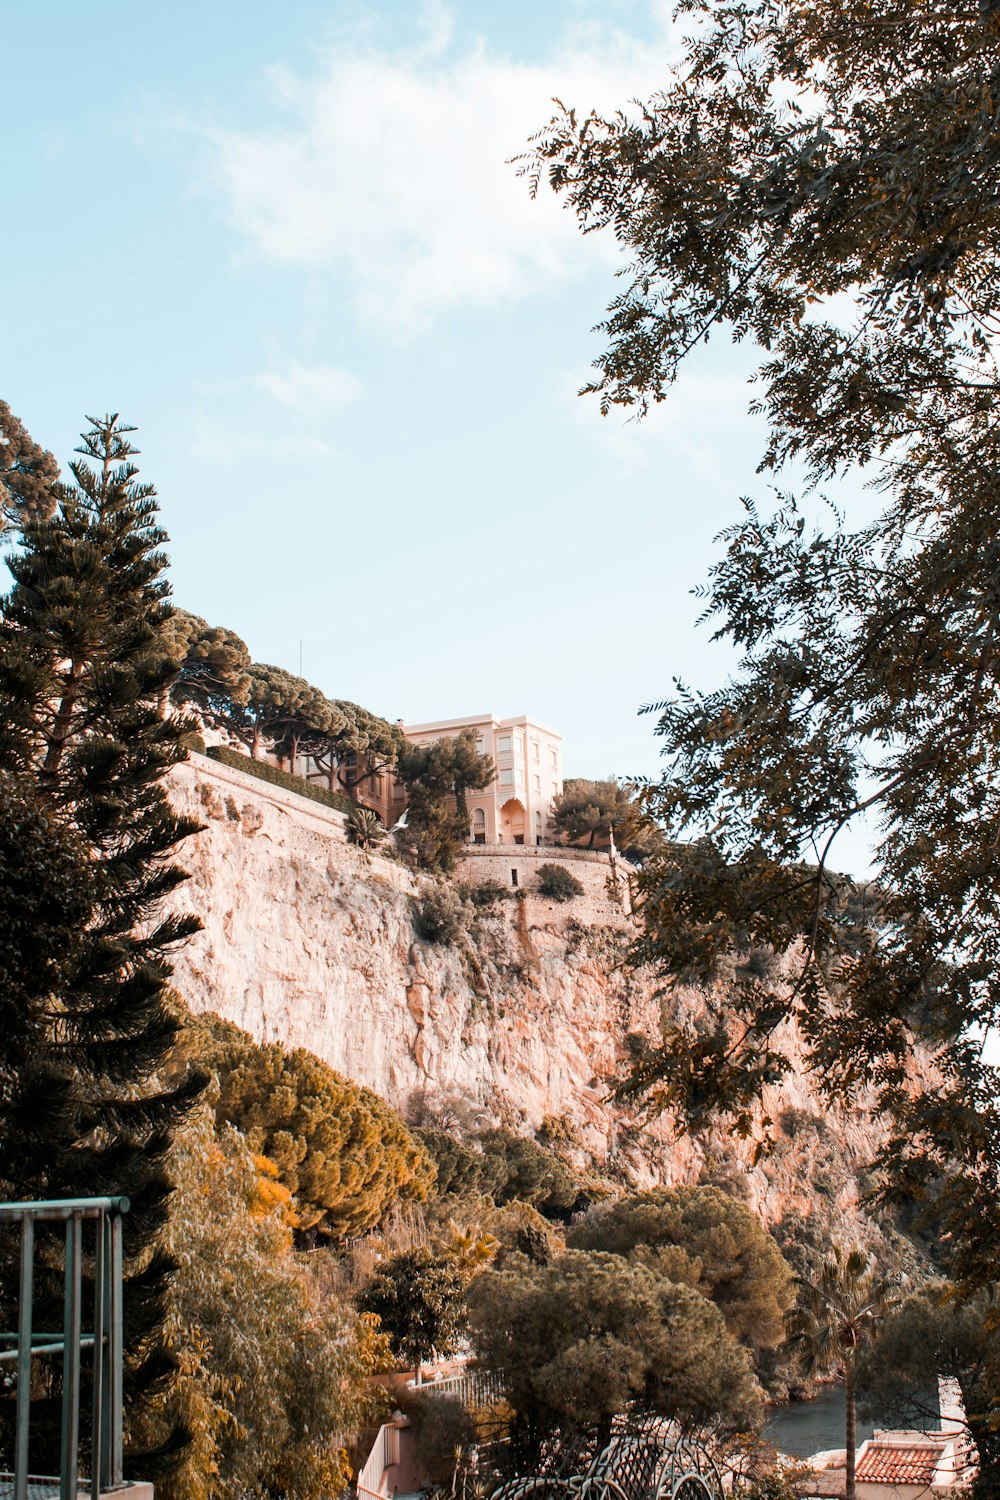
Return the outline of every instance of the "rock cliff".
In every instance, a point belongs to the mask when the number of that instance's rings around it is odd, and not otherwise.
[[[778,1146],[769,1163],[752,1169],[747,1149],[721,1139],[708,1149],[674,1139],[666,1122],[646,1124],[607,1102],[607,1084],[640,1036],[655,1036],[661,1011],[653,978],[620,965],[630,928],[626,881],[604,858],[564,857],[586,889],[567,904],[546,899],[536,890],[539,858],[564,858],[554,850],[513,849],[466,858],[455,879],[489,889],[490,901],[475,908],[460,942],[435,945],[418,939],[412,914],[429,882],[388,859],[364,853],[347,844],[341,815],[197,755],[172,776],[175,803],[205,824],[205,830],[183,847],[190,875],[177,904],[200,915],[205,929],[176,957],[176,987],[195,1010],[213,1009],[260,1038],[306,1047],[399,1107],[414,1090],[457,1091],[478,1105],[485,1117],[529,1133],[549,1115],[567,1124],[580,1152],[601,1170],[638,1185],[692,1180],[705,1171],[742,1163],[752,1201],[772,1221],[788,1210],[809,1214],[821,1199],[835,1220],[855,1217],[856,1170],[873,1152],[871,1128],[860,1118],[822,1112],[804,1082],[791,1081],[770,1104]],[[671,1006],[700,1006],[704,997],[693,991],[670,997]]]

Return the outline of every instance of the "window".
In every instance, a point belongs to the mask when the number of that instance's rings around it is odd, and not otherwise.
[[[541,845],[543,841],[542,832],[542,816],[540,812],[536,810],[535,815],[535,839],[536,845]]]
[[[538,762],[540,758],[540,742],[536,739],[531,740],[532,758],[535,762]]]
[[[536,793],[540,793],[541,787],[541,779],[540,774],[535,774],[533,777],[533,788]]]
[[[481,734],[476,736],[475,745],[476,752],[481,755],[484,754],[485,748],[485,742],[484,738]]]
[[[516,868],[511,868],[511,883],[512,887],[518,887],[518,872]]]
[[[524,782],[524,773],[522,768],[519,765],[515,770],[515,778],[517,786],[523,786]]]
[[[472,820],[472,835],[473,843],[478,844],[486,844],[486,822],[485,811],[478,808],[474,810]]]
[[[560,793],[560,785],[558,781],[553,781],[552,786],[552,793],[553,797],[558,797]]]
[[[499,776],[499,782],[501,787],[513,787],[514,781],[514,773],[512,768],[508,768],[500,771]]]
[[[498,746],[498,752],[501,754],[510,754],[512,751],[512,737],[509,735],[499,737],[497,744]]]
[[[551,759],[551,766],[554,770],[558,768],[558,754],[555,749],[551,749],[550,753]]]

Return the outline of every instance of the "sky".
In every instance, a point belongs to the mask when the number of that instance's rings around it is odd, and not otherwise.
[[[718,341],[693,357],[668,402],[642,423],[600,415],[595,398],[577,395],[602,344],[594,328],[614,291],[620,252],[609,237],[585,236],[548,191],[533,200],[512,162],[560,100],[608,112],[654,92],[678,46],[662,0],[505,0],[505,4],[224,0],[149,5],[53,0],[30,6],[2,0],[5,164],[0,395],[64,464],[88,413],[119,411],[137,426],[143,478],[156,484],[168,533],[175,602],[242,635],[256,660],[302,671],[326,692],[411,723],[476,713],[529,714],[561,730],[566,776],[655,775],[659,748],[642,703],[668,696],[675,676],[705,688],[724,678],[730,659],[695,622],[717,532],[738,517],[740,495],[768,496],[755,470],[765,432],[747,412],[753,352]]]

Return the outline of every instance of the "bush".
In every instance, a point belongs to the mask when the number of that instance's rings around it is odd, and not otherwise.
[[[511,894],[509,888],[496,881],[486,881],[479,885],[471,887],[469,894],[470,901],[477,908],[487,907],[508,899]]]
[[[205,754],[225,765],[274,785],[279,786],[309,799],[350,815],[357,806],[345,795],[331,792],[300,777],[284,771],[268,763],[259,761],[223,746],[209,746]]]
[[[384,827],[377,813],[363,806],[354,806],[348,815],[347,826],[348,840],[357,847],[363,850],[369,850],[378,846],[384,834]]]
[[[201,734],[196,731],[191,731],[182,735],[180,741],[181,746],[189,752],[194,752],[204,755],[207,753],[205,740]]]
[[[566,867],[552,863],[546,863],[538,868],[538,888],[541,894],[560,902],[566,902],[584,893],[584,886]]]
[[[450,886],[440,885],[430,888],[415,905],[414,922],[418,935],[425,941],[437,944],[446,944],[458,942],[465,935],[467,924],[467,909],[459,894]]]

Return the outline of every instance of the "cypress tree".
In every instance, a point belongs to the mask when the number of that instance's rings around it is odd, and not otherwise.
[[[163,786],[164,773],[184,758],[184,720],[160,713],[175,670],[163,641],[171,611],[154,489],[138,482],[128,427],[113,415],[92,422],[71,470],[75,484],[56,487],[54,513],[24,522],[21,548],[8,559],[14,585],[0,607],[0,770],[24,787],[79,850],[87,870],[90,911],[69,973],[54,978],[48,1005],[39,1010],[33,1052],[38,1067],[61,1080],[60,1108],[38,1112],[33,1132],[11,1129],[18,1090],[0,1097],[0,1188],[9,1196],[74,1196],[126,1192],[133,1204],[125,1222],[126,1284],[127,1400],[140,1401],[169,1368],[157,1341],[168,1264],[155,1249],[172,1187],[163,1162],[175,1131],[204,1084],[199,1073],[161,1081],[178,1029],[168,993],[170,948],[200,924],[163,914],[163,901],[185,877],[172,853],[198,825],[174,815]],[[3,1026],[1,1057],[19,1032]],[[0,996],[0,1011],[18,1003],[16,994]]]

